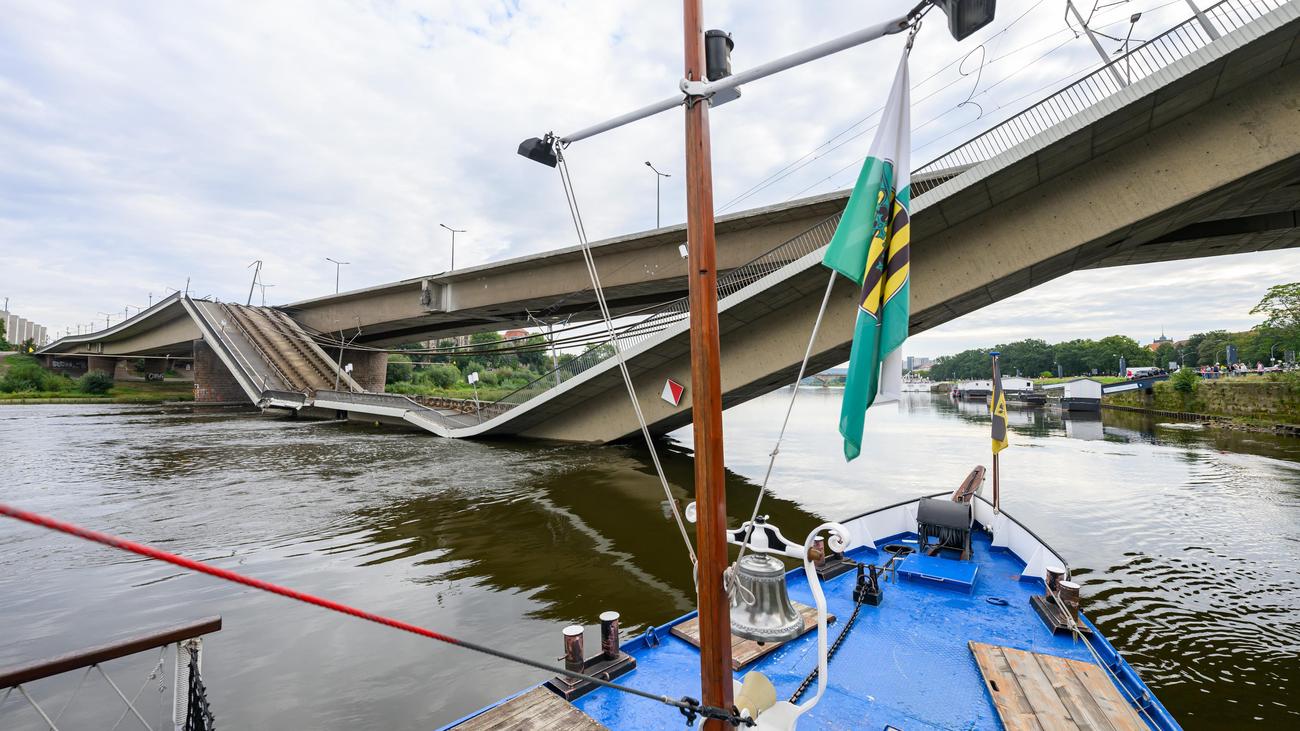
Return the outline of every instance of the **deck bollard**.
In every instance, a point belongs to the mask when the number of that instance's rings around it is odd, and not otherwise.
[[[585,664],[583,640],[583,627],[579,625],[571,625],[563,628],[564,656],[565,669],[575,672],[583,672]]]
[[[1046,594],[1051,597],[1059,592],[1059,583],[1065,580],[1065,569],[1060,566],[1046,566],[1045,573]]]
[[[620,614],[615,611],[606,611],[599,616],[601,627],[601,645],[603,654],[606,659],[611,660],[617,659],[620,653],[619,624]]]
[[[1080,597],[1080,585],[1074,582],[1062,580],[1058,584],[1059,597],[1073,623],[1077,624],[1079,619]]]

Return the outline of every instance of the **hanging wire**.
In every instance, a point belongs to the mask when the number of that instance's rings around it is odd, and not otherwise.
[[[609,342],[614,350],[614,358],[617,363],[667,502],[680,533],[694,569],[699,563],[687,529],[676,500],[672,493],[636,393],[611,317],[588,240],[566,159],[561,145],[552,138],[562,184],[596,299],[601,311]]]

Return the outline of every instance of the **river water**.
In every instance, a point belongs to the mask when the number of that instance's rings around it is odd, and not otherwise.
[[[146,406],[0,406],[0,495],[7,502],[537,659],[558,657],[562,625],[594,623],[601,610],[618,609],[628,635],[693,609],[689,564],[645,451],[636,448],[448,441],[388,428]],[[1084,608],[1188,729],[1300,726],[1300,472],[1300,440],[1162,424],[1133,414],[1106,413],[1103,420],[1069,420],[1041,409],[1011,412],[1012,448],[1003,453],[1003,506],[1067,557],[1084,587]],[[204,675],[221,729],[432,729],[543,678],[545,674],[16,523],[0,522],[0,668],[212,614],[224,616],[224,629],[205,639]],[[788,536],[800,536],[824,518],[845,518],[873,507],[953,487],[989,453],[987,409],[922,394],[870,412],[863,457],[845,465],[836,433],[839,392],[812,389],[800,395],[764,509]],[[787,389],[734,408],[725,414],[729,502],[734,523],[747,516],[789,396]],[[171,666],[150,680],[156,651],[105,665],[128,697],[144,685],[137,705],[148,720],[163,719]],[[65,714],[71,728],[106,728],[124,707],[104,682],[92,675]],[[663,445],[665,467],[678,499],[687,499],[691,481],[690,430],[682,430]],[[0,729],[41,728],[36,716],[14,695],[0,707]],[[81,677],[74,673],[30,685],[57,710]],[[680,723],[666,710],[665,729]]]

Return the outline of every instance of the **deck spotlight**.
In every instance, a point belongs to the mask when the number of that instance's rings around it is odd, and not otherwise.
[[[534,137],[525,140],[519,145],[518,154],[534,161],[553,167],[557,166],[558,160],[549,137],[545,139]]]
[[[982,28],[993,20],[995,12],[996,0],[933,0],[933,4],[941,8],[948,17],[950,33],[955,39],[960,41]]]
[[[730,76],[732,72],[730,54],[734,47],[734,42],[729,33],[725,31],[716,29],[705,31],[706,73],[707,81],[715,81]]]

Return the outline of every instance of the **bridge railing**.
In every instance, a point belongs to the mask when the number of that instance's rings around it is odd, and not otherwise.
[[[1151,75],[1207,45],[1213,40],[1197,19],[1193,16],[997,125],[915,170],[912,175],[936,174],[948,170],[964,168],[990,159],[1081,112],[1124,88],[1115,75],[1122,77],[1129,84]],[[1227,34],[1287,4],[1291,0],[1224,0],[1203,11],[1210,23],[1222,34]],[[949,178],[933,177],[913,184],[913,197],[918,197]]]
[[[747,263],[726,272],[718,278],[717,291],[720,300],[779,270],[783,267],[825,246],[834,234],[841,214],[836,213]],[[614,356],[615,349],[607,342],[593,347],[494,402],[489,406],[509,408],[525,402],[587,371]],[[681,298],[667,303],[640,319],[618,326],[615,331],[620,349],[626,352],[650,338],[688,319],[688,298]]]

